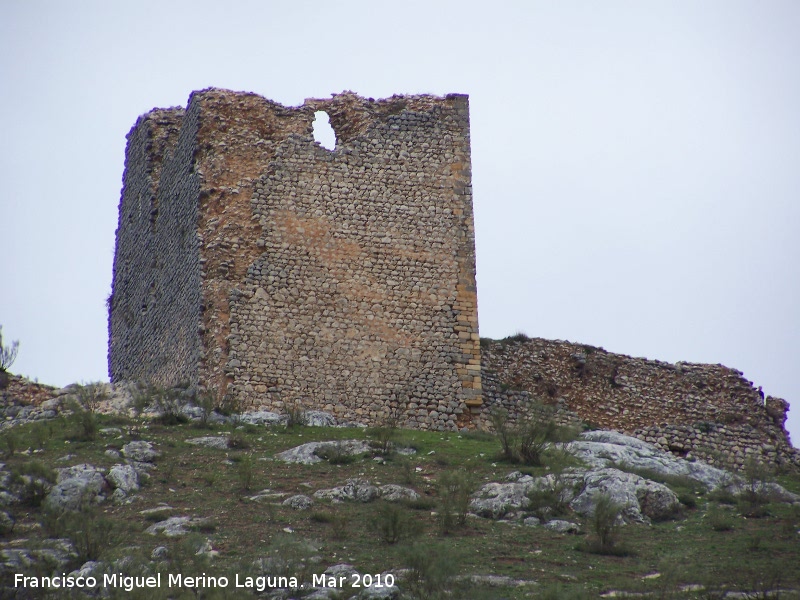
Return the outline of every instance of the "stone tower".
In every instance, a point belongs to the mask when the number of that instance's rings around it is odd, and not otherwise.
[[[470,411],[482,405],[471,184],[468,96],[397,96],[382,100],[364,99],[350,92],[288,108],[254,94],[212,89],[192,93],[186,108],[156,109],[140,117],[129,133],[109,311],[109,370],[112,381],[145,380],[162,385],[191,384],[232,395],[244,405],[277,410],[295,403],[332,412],[340,418],[376,423],[392,408],[407,426],[447,430],[468,422]],[[312,125],[316,111],[326,111],[338,140],[334,151],[315,143]]]

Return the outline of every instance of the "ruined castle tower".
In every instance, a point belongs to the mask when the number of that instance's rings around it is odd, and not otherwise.
[[[246,407],[262,406],[275,411],[295,402],[332,412],[339,418],[375,422],[394,407],[407,425],[425,428],[453,428],[465,422],[470,408],[481,405],[480,350],[478,332],[468,104],[467,96],[399,96],[375,101],[348,92],[322,100],[307,100],[301,107],[286,107],[253,94],[210,89],[191,94],[187,108],[156,109],[140,117],[129,134],[109,310],[109,370],[112,381],[143,380],[166,386],[184,382],[232,395]],[[326,111],[337,137],[336,150],[327,150],[313,140],[314,112]]]

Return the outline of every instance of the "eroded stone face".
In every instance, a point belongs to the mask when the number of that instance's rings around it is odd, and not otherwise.
[[[295,403],[332,412],[338,419],[376,423],[393,410],[404,425],[448,430],[467,423],[470,405],[481,405],[481,388],[471,187],[468,104],[466,96],[405,96],[376,101],[345,93],[290,109],[257,96],[212,89],[192,94],[187,109],[156,110],[140,118],[129,136],[110,312],[110,368],[112,380],[148,379],[165,386],[185,381],[234,395],[245,407],[261,406],[280,412]],[[314,111],[326,111],[337,136],[336,150],[327,150],[313,140]]]
[[[669,363],[617,354],[583,344],[521,336],[500,341],[484,340],[482,350],[484,403],[473,422],[487,426],[491,410],[501,406],[516,420],[532,399],[554,405],[557,419],[563,423],[580,420],[605,428],[626,432],[681,457],[702,459],[718,466],[741,468],[752,460],[784,468],[800,464],[800,452],[791,446],[788,433],[784,427],[787,403],[782,399],[766,396],[737,370],[716,364]]]

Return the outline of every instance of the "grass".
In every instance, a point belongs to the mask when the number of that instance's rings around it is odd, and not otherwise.
[[[497,462],[499,443],[491,436],[402,430],[398,433],[418,453],[377,463],[369,454],[341,464],[290,465],[272,459],[276,453],[309,441],[368,439],[365,430],[297,426],[290,428],[253,427],[237,430],[232,426],[212,425],[212,434],[240,436],[246,450],[205,448],[184,442],[199,434],[192,424],[169,425],[97,415],[99,429],[114,425],[123,433],[98,434],[95,440],[71,440],[70,424],[53,421],[50,430],[35,429],[40,423],[14,428],[14,454],[6,453],[7,469],[18,472],[87,463],[106,468],[121,461],[105,453],[137,438],[153,442],[161,453],[138,502],[127,505],[102,504],[94,510],[109,525],[109,540],[102,540],[102,560],[114,560],[128,555],[147,564],[152,548],[161,545],[190,563],[184,570],[210,573],[240,572],[255,560],[280,555],[286,560],[281,568],[319,574],[329,565],[348,562],[364,573],[396,572],[402,568],[414,569],[415,581],[404,588],[426,598],[444,594],[442,588],[456,589],[466,575],[499,575],[536,583],[531,586],[491,588],[481,583],[470,583],[468,597],[528,598],[537,589],[546,597],[583,598],[613,590],[658,593],[667,578],[663,555],[668,548],[672,558],[668,579],[671,591],[689,583],[740,591],[769,587],[779,572],[782,588],[800,588],[800,508],[771,503],[767,515],[757,519],[743,518],[735,508],[721,507],[707,495],[698,496],[681,519],[649,525],[626,525],[617,532],[621,545],[632,552],[627,557],[584,552],[579,546],[590,537],[566,536],[542,529],[511,525],[470,517],[444,531],[440,523],[444,484],[455,470],[469,474],[469,486],[474,489],[490,481],[502,481],[515,467]],[[412,485],[421,499],[388,509],[385,502],[329,504],[318,500],[310,511],[298,511],[280,505],[284,497],[337,486],[356,476],[374,483]],[[208,539],[219,555],[209,563],[185,549],[186,538],[153,537],[143,532],[157,518],[140,512],[163,504],[174,508],[162,516],[194,516],[214,519],[190,535]],[[0,538],[0,548],[45,546],[44,512],[37,506],[16,506],[9,509],[16,521],[13,531]],[[421,562],[414,550],[427,547],[443,550],[451,560]],[[799,476],[781,475],[780,483],[795,491],[800,490]],[[284,495],[257,501],[249,498],[264,488]],[[715,511],[721,511],[732,527],[714,528]],[[95,554],[94,538],[83,540],[85,555]],[[524,470],[535,476],[547,474],[546,467],[528,467]],[[664,571],[663,578],[647,579],[646,575]]]

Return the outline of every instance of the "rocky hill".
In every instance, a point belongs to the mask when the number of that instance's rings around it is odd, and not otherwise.
[[[260,411],[240,413],[183,390],[131,389],[100,384],[47,390],[48,401],[5,391],[0,449],[6,455],[0,473],[0,596],[11,598],[457,598],[592,598],[627,593],[659,598],[732,597],[778,591],[788,597],[800,590],[800,478],[795,474],[770,472],[754,461],[735,474],[696,460],[683,459],[641,440],[608,430],[575,431],[554,425],[551,411],[521,427],[495,414],[496,433],[406,431],[391,420],[369,429],[354,423],[338,423],[327,413],[292,409],[283,414]]]

